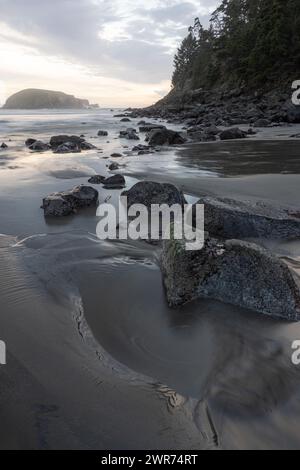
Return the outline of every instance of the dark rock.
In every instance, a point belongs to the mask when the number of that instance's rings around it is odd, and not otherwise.
[[[85,141],[80,144],[81,151],[82,150],[92,150],[97,148],[92,144],[88,142]]]
[[[28,148],[29,147],[35,143],[36,141],[37,143],[37,139],[30,138],[26,140],[25,144]]]
[[[131,119],[127,118],[129,117],[125,117],[123,118],[122,118],[120,122],[131,122]]]
[[[246,138],[247,134],[247,133],[238,128],[231,128],[221,132],[220,137],[221,140],[226,140],[241,139]]]
[[[110,157],[115,158],[121,158],[123,155],[119,153],[114,153],[110,155],[112,156]]]
[[[105,179],[104,183],[103,181],[104,187],[106,189],[123,189],[126,185],[125,178],[121,175],[114,175],[110,177]]]
[[[257,128],[262,127],[262,128],[265,127],[269,127],[271,125],[271,121],[267,120],[269,119],[264,119],[263,118],[259,119],[252,125]]]
[[[106,131],[101,130],[98,132],[98,136],[104,136],[102,137],[107,136],[108,136],[108,132]]]
[[[300,107],[299,105],[297,106],[290,103],[289,103],[287,107],[287,111],[286,115],[287,117],[287,121],[290,123],[300,123]]]
[[[8,145],[4,143],[2,143],[0,147],[2,149],[7,149],[8,147]]]
[[[146,206],[150,209],[152,204],[165,204],[170,205],[177,204],[184,205],[185,201],[183,193],[173,185],[168,183],[160,183],[148,181],[137,182],[130,190],[122,192],[122,196],[127,196],[128,207],[134,204],[142,204]]]
[[[69,153],[79,153],[81,152],[81,148],[80,145],[79,145],[74,142],[65,142],[65,143],[58,146],[54,151],[54,153],[60,154]]]
[[[110,164],[108,168],[110,171],[114,171],[119,169],[119,165],[116,163],[114,162]]]
[[[43,203],[42,207],[44,210],[44,216],[53,216],[57,217],[70,215],[76,213],[78,209],[91,206],[96,204],[98,200],[98,191],[91,187],[82,185],[74,188],[68,191],[54,193],[50,195],[43,199]]]
[[[46,151],[50,149],[50,146],[47,144],[41,141],[35,141],[34,143],[29,146],[29,149],[33,151],[39,152]]]
[[[167,128],[163,125],[148,123],[144,123],[139,127],[139,131],[142,133],[147,133],[152,131],[153,130],[165,129]]]
[[[103,183],[106,178],[104,176],[98,175],[93,175],[88,181],[89,183],[94,184],[99,184]]]
[[[169,306],[177,307],[195,299],[202,298],[214,299],[256,311],[262,313],[292,321],[300,320],[300,294],[299,289],[288,266],[271,253],[257,245],[237,240],[222,241],[207,237],[203,250],[193,251],[187,251],[183,240],[176,240],[164,241],[161,261],[163,276]]]
[[[140,140],[139,136],[136,134],[136,130],[132,128],[129,128],[125,131],[120,131],[120,133],[119,137],[121,138],[125,138],[129,140]]]
[[[154,146],[159,145],[159,146],[166,145],[180,145],[185,143],[186,139],[183,137],[178,132],[171,130],[165,129],[162,129],[158,130],[152,130],[149,135],[149,144],[150,146]]]
[[[190,137],[195,141],[201,142],[205,142],[216,141],[216,135],[207,133],[205,132],[194,132],[190,134]]]
[[[54,149],[58,148],[59,146],[67,143],[69,144],[70,143],[75,144],[80,148],[81,143],[85,141],[84,139],[78,136],[58,135],[59,136],[55,136],[51,137],[50,142],[50,146]]]
[[[205,208],[205,230],[214,236],[226,238],[252,238],[281,239],[291,239],[300,237],[300,213],[287,208],[279,208],[262,202],[244,201],[239,201],[226,198],[203,197],[199,200],[198,204],[204,204]]]

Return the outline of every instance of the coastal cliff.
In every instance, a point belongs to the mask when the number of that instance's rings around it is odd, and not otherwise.
[[[291,99],[293,91],[292,86],[295,81],[300,79],[300,2],[296,0],[224,0],[211,16],[208,28],[204,28],[197,17],[174,57],[174,70],[172,78],[172,89],[166,97],[147,109],[150,114],[191,118],[209,117],[207,121],[220,125],[230,125],[238,123],[254,123],[260,119],[265,119],[270,123],[289,122],[293,123],[300,122],[300,107],[293,106]]]

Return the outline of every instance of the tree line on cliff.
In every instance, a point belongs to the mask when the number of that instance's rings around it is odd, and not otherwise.
[[[300,33],[300,0],[223,0],[221,4],[211,16],[209,27],[204,28],[197,17],[194,21],[178,50],[174,60],[173,86],[178,89],[189,88],[187,89],[210,88],[221,85],[228,86],[237,86],[258,87],[271,86],[282,82],[288,78],[300,79]]]

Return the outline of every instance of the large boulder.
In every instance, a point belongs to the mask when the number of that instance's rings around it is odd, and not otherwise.
[[[221,140],[225,140],[242,139],[247,137],[247,132],[245,132],[238,128],[233,128],[225,130],[224,131],[220,133],[220,138]]]
[[[1,149],[7,149],[8,147],[8,145],[7,144],[3,142],[0,146]]]
[[[176,145],[180,145],[185,143],[186,139],[179,133],[175,131],[166,129],[161,129],[157,130],[152,130],[149,135],[149,145],[151,146]]]
[[[126,186],[126,182],[124,177],[121,175],[113,175],[113,176],[106,178],[103,182],[104,188],[107,189],[122,189]]]
[[[67,216],[76,213],[79,208],[89,207],[97,204],[98,198],[98,192],[93,187],[82,185],[80,185],[68,191],[53,193],[43,199],[42,207],[44,210],[44,215],[47,217],[54,217]]]
[[[272,205],[263,202],[234,200],[229,198],[211,197],[202,197],[197,204],[204,204],[205,210],[205,229],[212,235],[224,238],[255,238],[282,239],[292,239],[300,236],[300,212],[292,209],[276,207]]]
[[[104,137],[108,136],[108,132],[103,130],[99,130],[98,132],[98,136],[103,137]]]
[[[185,199],[183,193],[177,188],[173,185],[168,183],[160,183],[149,181],[144,181],[136,183],[130,190],[122,192],[122,196],[127,196],[127,200],[128,208],[134,204],[141,204],[145,205],[149,210],[152,204],[166,204],[170,206],[174,204],[180,204],[182,207],[185,203]]]
[[[222,241],[207,237],[203,250],[195,251],[186,251],[184,240],[172,240],[164,241],[161,263],[163,276],[168,302],[171,307],[178,307],[190,301],[201,298],[212,299],[235,305],[273,316],[292,321],[300,321],[300,291],[292,273],[286,264],[266,250],[254,244],[237,240]]]

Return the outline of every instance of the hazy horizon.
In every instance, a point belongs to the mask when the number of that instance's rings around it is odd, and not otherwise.
[[[201,21],[206,24],[210,13],[219,1],[207,0],[167,0],[163,1],[151,0],[146,5],[140,0],[53,0],[50,4],[36,0],[0,0],[1,11],[0,30],[0,107],[9,96],[23,89],[34,88],[61,91],[106,107],[144,106],[149,105],[158,100],[170,90],[174,53],[196,16],[200,16]]]

